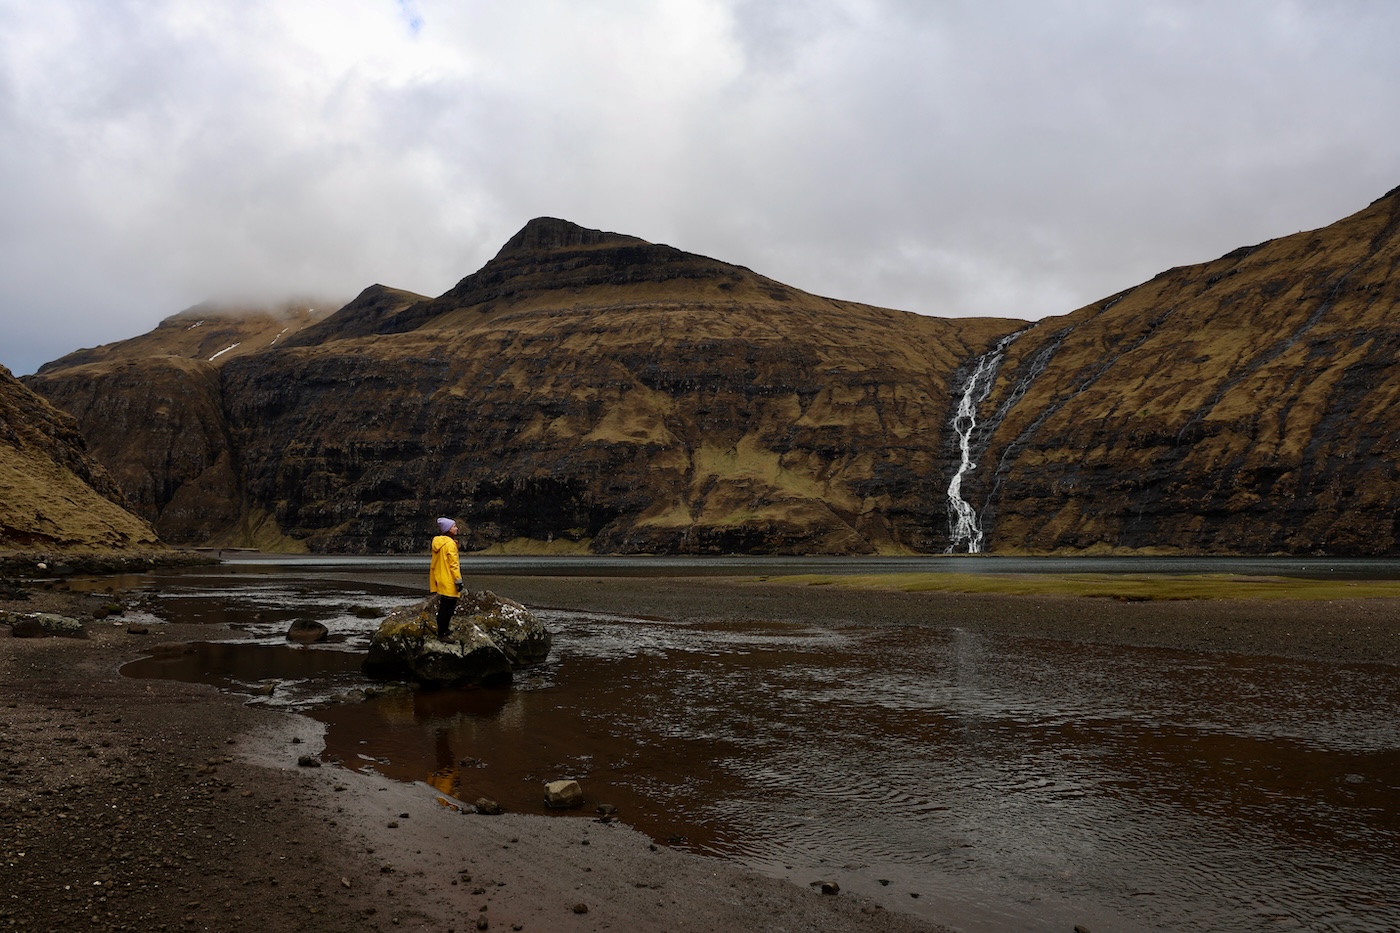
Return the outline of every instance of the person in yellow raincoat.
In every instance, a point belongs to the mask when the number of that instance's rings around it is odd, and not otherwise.
[[[436,520],[440,534],[434,537],[431,545],[430,592],[439,595],[439,600],[436,621],[436,632],[439,640],[448,637],[450,630],[450,622],[463,586],[457,540],[458,526],[454,520],[444,517]]]

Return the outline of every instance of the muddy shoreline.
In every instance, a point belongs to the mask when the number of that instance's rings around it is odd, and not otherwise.
[[[795,930],[928,930],[928,921],[859,900],[756,875],[731,864],[671,850],[619,824],[517,815],[466,816],[426,784],[404,784],[330,765],[301,768],[298,758],[320,752],[319,726],[308,718],[252,707],[204,686],[123,678],[118,668],[158,643],[219,638],[208,626],[158,626],[148,635],[132,635],[121,615],[88,622],[86,639],[15,638],[0,624],[0,812],[13,833],[1,843],[0,924],[37,931],[79,924],[104,929],[431,930],[700,930],[776,928]],[[534,605],[671,618],[813,619],[866,617],[1063,640],[1386,664],[1400,663],[1400,600],[1128,603],[1094,599],[913,594],[716,580],[477,577],[470,582]],[[67,593],[61,584],[50,590],[28,585],[29,599],[0,601],[0,610],[61,611],[91,619],[114,595]]]

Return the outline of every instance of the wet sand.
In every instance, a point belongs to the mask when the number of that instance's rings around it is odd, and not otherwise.
[[[117,617],[88,623],[88,639],[19,639],[0,625],[0,812],[8,831],[0,844],[0,924],[22,929],[54,929],[77,925],[107,929],[430,930],[918,930],[938,927],[852,898],[760,876],[733,865],[669,849],[619,824],[521,815],[470,816],[426,784],[404,784],[334,766],[301,767],[297,760],[320,752],[319,726],[308,718],[244,706],[240,700],[197,685],[123,678],[118,668],[159,643],[219,638],[208,626],[159,626],[149,635],[129,635],[126,622]],[[1092,599],[921,594],[694,579],[473,578],[470,583],[534,605],[653,617],[773,619],[872,618],[1079,641],[1400,664],[1400,600],[1126,603]],[[30,600],[0,602],[0,610],[60,609],[88,615],[107,598],[31,589]]]

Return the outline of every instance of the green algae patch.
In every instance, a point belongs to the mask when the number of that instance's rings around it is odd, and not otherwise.
[[[769,582],[794,585],[831,586],[923,592],[1107,598],[1129,601],[1228,599],[1271,599],[1326,600],[1368,598],[1400,598],[1400,581],[1336,581],[1223,574],[1170,575],[1162,574],[1010,574],[898,573],[865,575],[807,574],[765,578]]]

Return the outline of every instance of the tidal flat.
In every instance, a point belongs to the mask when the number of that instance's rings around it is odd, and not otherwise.
[[[236,763],[209,765],[218,750],[185,728],[189,762],[167,779],[202,790],[200,820],[282,783],[300,787],[261,815],[239,811],[254,836],[259,818],[341,840],[316,854],[350,861],[349,869],[305,862],[287,842],[278,846],[278,871],[316,870],[311,904],[384,929],[439,922],[488,893],[493,925],[510,916],[528,928],[708,929],[735,922],[758,902],[788,928],[1021,930],[1213,928],[1367,930],[1400,922],[1386,879],[1397,875],[1397,677],[1400,601],[1391,598],[1138,600],[1059,595],[993,595],[721,578],[475,574],[469,584],[518,599],[542,612],[557,635],[551,662],[507,691],[449,696],[414,693],[281,709],[248,693],[243,669],[205,676],[205,686],[116,675],[151,639],[241,643],[207,655],[246,659],[275,681],[287,656],[300,683],[316,680],[314,655],[353,649],[371,603],[416,597],[417,570],[293,565],[280,568],[217,567],[131,581],[156,623],[144,642],[108,621],[89,644],[0,640],[30,659],[75,652],[102,662],[76,665],[82,686],[50,663],[37,684],[19,655],[6,660],[8,702],[33,708],[33,742],[98,729],[84,744],[101,759],[114,754],[94,739],[106,726],[92,703],[59,697],[107,693],[117,705],[153,695],[263,724],[228,728]],[[544,816],[535,794],[542,779],[580,777],[591,802],[615,804],[624,825]],[[311,652],[275,643],[291,616],[323,618],[341,643]],[[510,802],[507,822],[460,814],[436,801],[470,801],[480,793]],[[55,813],[31,805],[28,814],[68,833],[83,808]],[[119,797],[134,815],[163,801],[140,786]],[[213,894],[181,901],[202,917],[223,902]],[[241,774],[261,761],[279,767],[264,785]],[[311,750],[325,767],[298,770],[295,753]],[[588,914],[573,914],[568,891],[587,891]],[[200,885],[199,872],[181,872],[171,892]],[[823,898],[810,884],[836,880],[842,895]],[[419,903],[389,924],[395,897]],[[270,881],[234,861],[262,891]],[[332,869],[352,886],[325,883]],[[541,887],[540,873],[568,879]]]

